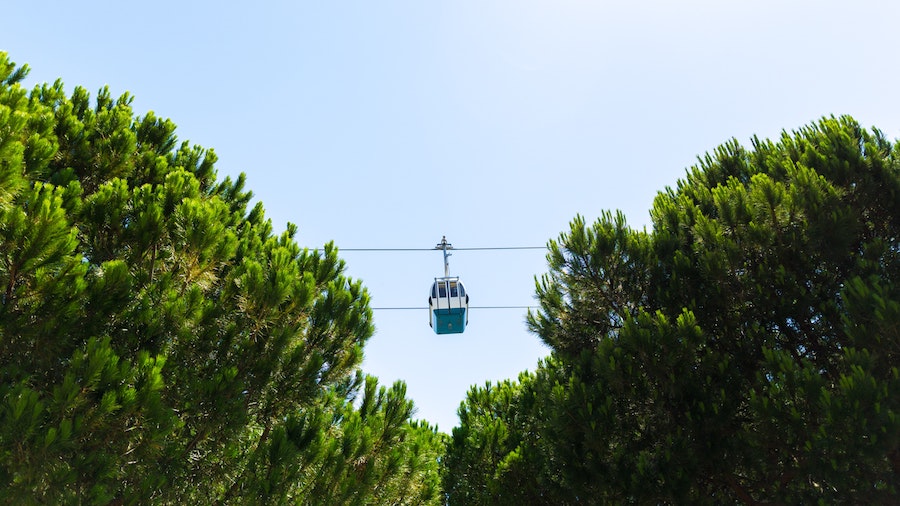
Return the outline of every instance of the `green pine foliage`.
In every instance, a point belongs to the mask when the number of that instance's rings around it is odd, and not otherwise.
[[[446,459],[449,504],[762,504],[896,504],[900,499],[900,186],[900,143],[889,142],[878,130],[866,131],[850,117],[830,117],[773,141],[754,138],[750,150],[732,140],[701,159],[676,186],[659,193],[652,210],[652,231],[630,230],[622,215],[605,214],[591,226],[578,216],[568,231],[549,243],[549,272],[536,282],[540,309],[528,315],[529,327],[553,349],[553,354],[517,382],[473,390],[460,409],[461,426],[454,430]]]
[[[153,115],[135,116],[128,93],[114,100],[106,88],[93,99],[80,87],[67,96],[60,81],[26,91],[19,84],[28,72],[0,53],[0,382],[0,503],[185,504],[234,503],[267,504],[427,504],[440,502],[438,463],[443,447],[442,435],[426,423],[410,421],[413,410],[402,383],[383,388],[359,372],[364,343],[374,332],[368,294],[359,281],[348,278],[334,246],[311,252],[296,245],[294,224],[276,236],[259,203],[253,206],[244,178],[216,180],[215,152],[176,139],[174,123]]]

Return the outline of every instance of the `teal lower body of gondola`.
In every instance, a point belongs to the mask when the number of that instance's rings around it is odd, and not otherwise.
[[[433,310],[433,327],[436,334],[446,334],[461,333],[465,330],[466,318],[466,308],[452,308],[450,309],[437,309]]]

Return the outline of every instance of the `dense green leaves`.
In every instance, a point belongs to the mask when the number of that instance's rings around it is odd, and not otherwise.
[[[654,203],[652,233],[630,230],[622,217],[606,214],[590,227],[578,216],[569,231],[550,243],[549,272],[536,285],[541,309],[529,315],[529,325],[555,352],[532,374],[525,375],[497,412],[473,419],[468,415],[498,405],[497,388],[471,393],[461,409],[461,422],[449,451],[449,484],[468,483],[466,476],[480,475],[480,489],[448,488],[451,504],[486,504],[521,501],[521,491],[537,487],[532,496],[553,504],[608,503],[896,503],[900,494],[900,337],[897,324],[900,319],[900,146],[846,118],[828,118],[774,141],[754,139],[750,151],[731,141],[703,158],[676,187],[660,193]],[[513,464],[531,477],[525,485],[503,486]]]
[[[439,501],[438,460],[444,442],[428,424],[411,422],[412,406],[401,383],[385,390],[359,372],[363,346],[373,332],[367,292],[359,281],[348,278],[334,246],[311,252],[296,246],[294,225],[276,236],[260,205],[248,209],[252,194],[244,189],[245,178],[216,180],[214,152],[176,141],[174,124],[151,113],[135,118],[127,93],[115,100],[105,88],[93,99],[80,87],[67,96],[60,81],[25,92],[18,84],[25,74],[0,53],[0,340],[0,503],[217,503],[420,504]]]

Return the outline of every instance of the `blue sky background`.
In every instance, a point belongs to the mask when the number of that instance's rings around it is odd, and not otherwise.
[[[564,231],[577,213],[592,222],[605,210],[623,210],[633,228],[647,227],[654,194],[675,183],[699,156],[732,137],[747,145],[751,136],[773,137],[828,115],[851,114],[865,126],[878,126],[891,140],[900,137],[900,73],[898,63],[900,4],[890,1],[574,1],[413,1],[175,2],[49,1],[40,3],[10,2],[0,12],[0,49],[33,68],[28,85],[62,78],[68,91],[80,84],[93,93],[106,84],[114,95],[133,93],[135,111],[172,118],[180,138],[216,150],[220,177],[243,173],[278,231],[289,221],[299,225],[298,243],[315,248],[332,239],[341,248],[432,248],[444,234],[455,247],[541,246]],[[508,378],[534,366],[549,351],[525,327],[523,310],[472,310],[469,327],[463,335],[437,336],[428,328],[426,310],[375,312],[376,333],[367,347],[364,369],[386,383],[403,379],[421,417],[448,431],[457,423],[455,411],[471,385]],[[541,250],[457,251],[450,259],[450,271],[463,279],[476,306],[534,305],[534,277],[547,269]],[[344,252],[350,274],[368,286],[374,307],[424,306],[430,284],[444,270],[440,252]]]

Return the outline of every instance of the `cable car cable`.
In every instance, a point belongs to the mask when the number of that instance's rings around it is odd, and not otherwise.
[[[411,251],[427,251],[432,252],[436,250],[433,248],[342,248],[338,247],[338,252],[388,252]],[[453,248],[454,251],[469,251],[502,250],[533,250],[542,249],[546,250],[547,246],[513,246],[509,247],[473,247]]]
[[[540,306],[469,306],[469,309],[536,309]],[[409,306],[405,307],[373,307],[369,309],[376,310],[428,310],[428,307],[416,307]]]

